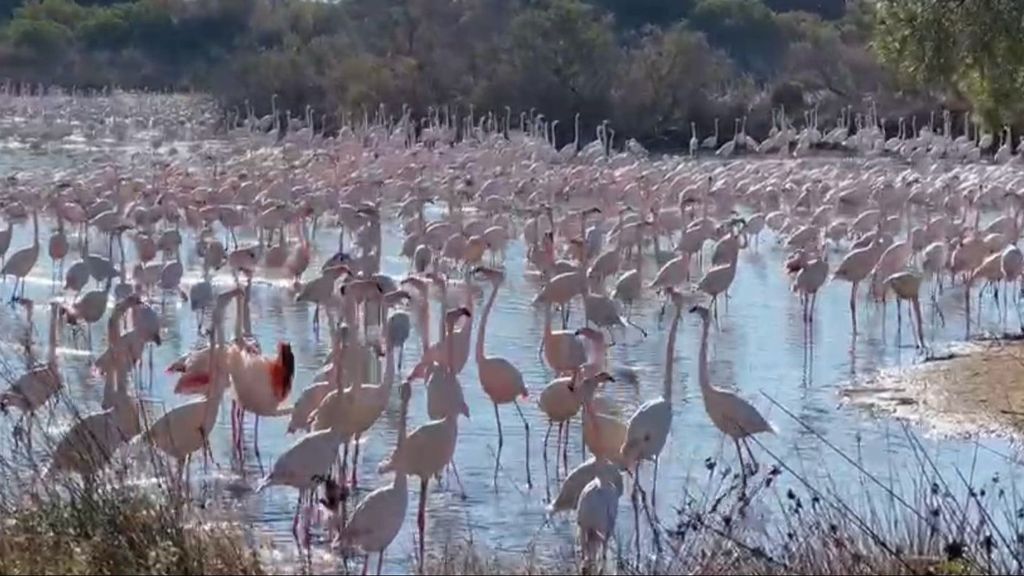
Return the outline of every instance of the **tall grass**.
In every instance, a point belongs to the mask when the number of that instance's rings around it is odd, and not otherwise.
[[[33,417],[35,431],[29,436],[24,432],[29,421],[16,411],[1,417],[13,423],[2,427],[13,433],[0,443],[0,574],[113,574],[136,573],[167,574],[260,574],[264,571],[255,550],[249,545],[246,530],[238,523],[217,522],[198,508],[176,484],[159,479],[170,477],[161,459],[145,446],[132,446],[122,458],[113,458],[99,473],[85,477],[49,473],[49,464],[60,437],[44,424],[52,416],[73,425],[89,414],[67,395],[63,394]],[[9,385],[29,359],[14,363],[6,357],[0,360],[0,375]],[[141,481],[138,472],[142,469],[156,470],[155,481]]]

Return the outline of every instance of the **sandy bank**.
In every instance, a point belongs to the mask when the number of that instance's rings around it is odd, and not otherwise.
[[[997,340],[959,345],[946,357],[932,359],[910,368],[882,372],[865,381],[861,381],[843,390],[842,395],[847,403],[893,414],[898,417],[916,422],[939,433],[959,436],[977,434],[1017,437],[1024,436],[1024,342]]]

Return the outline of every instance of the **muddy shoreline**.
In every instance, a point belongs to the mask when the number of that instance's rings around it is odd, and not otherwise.
[[[910,421],[940,435],[962,437],[977,435],[1003,437],[1015,440],[1024,440],[1024,340],[1011,338],[977,340],[952,346],[947,353],[930,358],[909,368],[886,370],[845,387],[840,393],[845,403]]]

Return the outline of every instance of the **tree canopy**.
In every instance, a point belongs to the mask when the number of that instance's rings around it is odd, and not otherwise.
[[[534,108],[560,123],[557,137],[562,141],[571,136],[574,116],[579,113],[587,131],[607,118],[619,134],[674,146],[690,138],[690,121],[702,133],[710,132],[715,117],[749,116],[748,133],[759,134],[770,129],[769,107],[783,103],[791,115],[816,106],[826,115],[873,97],[910,111],[935,106],[895,84],[870,47],[874,22],[873,0],[344,0],[340,2],[285,0],[0,0],[0,76],[24,81],[83,86],[116,85],[151,89],[184,88],[210,91],[241,117],[251,104],[259,114],[266,113],[273,93],[283,108],[298,111],[311,104],[326,123],[382,105],[394,114],[407,106],[420,116],[444,106],[462,117],[470,111],[514,114]]]
[[[1016,0],[878,0],[877,8],[876,46],[882,58],[898,70],[902,79],[922,85],[933,86],[967,97],[990,124],[1019,121],[1024,113],[1024,3]]]

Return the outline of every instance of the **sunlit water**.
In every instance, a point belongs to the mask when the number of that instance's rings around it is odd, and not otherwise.
[[[784,251],[767,231],[756,246],[742,252],[729,300],[721,303],[719,326],[712,331],[711,382],[737,390],[767,414],[780,433],[760,438],[754,450],[763,466],[780,460],[812,482],[821,481],[841,493],[856,495],[860,486],[857,471],[839,452],[858,460],[884,483],[914,483],[920,467],[911,461],[904,424],[841,405],[839,390],[857,378],[888,367],[907,366],[919,361],[904,310],[903,347],[896,345],[895,311],[890,307],[884,334],[882,308],[859,298],[859,335],[851,338],[847,283],[828,283],[819,295],[812,332],[805,331],[799,299],[792,293],[781,264]],[[456,459],[465,488],[464,500],[453,480],[433,485],[428,504],[428,543],[435,548],[451,537],[470,538],[494,551],[522,552],[535,543],[542,554],[556,553],[571,544],[572,524],[563,518],[542,529],[547,491],[557,492],[553,459],[546,476],[540,451],[547,422],[534,402],[553,375],[537,358],[544,323],[540,311],[529,304],[538,287],[524,271],[524,245],[512,242],[505,261],[508,276],[489,323],[488,353],[509,358],[522,372],[532,395],[523,408],[529,423],[533,489],[526,487],[524,429],[511,408],[502,408],[505,444],[498,486],[491,483],[498,436],[491,403],[480,388],[473,356],[460,376],[472,417],[461,421]],[[695,375],[699,328],[694,316],[686,315],[676,345],[673,430],[660,462],[657,515],[670,526],[685,491],[699,490],[706,480],[705,461],[709,456],[731,466],[736,454],[706,417]],[[285,434],[287,418],[265,419],[260,424],[261,467],[252,449],[252,418],[247,419],[247,457],[242,465],[232,459],[228,405],[223,406],[213,447],[218,466],[204,477],[199,463],[193,473],[201,482],[230,487],[222,496],[235,501],[245,517],[287,549],[293,547],[290,531],[296,493],[291,488],[275,487],[257,496],[250,491],[277,456],[297,438]],[[292,399],[310,383],[329,349],[328,333],[314,334],[311,305],[296,303],[290,281],[258,272],[252,292],[252,325],[264,351],[283,340],[291,342],[298,364]],[[609,360],[618,381],[604,391],[621,408],[620,417],[626,419],[638,404],[661,394],[668,324],[658,325],[659,302],[651,296],[634,307],[633,316],[650,334],[645,340],[635,329],[617,330]],[[922,443],[941,471],[973,470],[976,478],[1013,475],[1013,448],[999,439],[963,440],[925,437]],[[180,300],[168,295],[163,311],[164,343],[154,354],[156,382],[138,392],[155,405],[173,406],[185,400],[172,394],[172,380],[162,369],[196,344],[196,318]],[[376,464],[393,449],[398,422],[398,395],[365,439],[359,468],[361,491],[390,481],[390,477],[377,477]],[[98,405],[103,383],[89,371],[90,355],[74,352],[69,331],[59,358],[72,394],[92,407]],[[946,326],[938,322],[925,302],[926,333],[935,350],[963,336],[963,301],[959,287],[942,295]],[[79,160],[72,154],[16,151],[2,161],[3,175],[44,164],[59,167]],[[27,296],[40,302],[57,295],[49,280],[52,264],[44,251],[51,223],[44,222],[42,255],[28,283]],[[412,492],[404,530],[388,554],[394,571],[408,565],[413,547],[417,493]],[[390,220],[384,233],[384,271],[398,278],[407,273],[408,263],[399,257],[401,233]],[[316,255],[307,277],[336,249],[337,229],[321,227],[315,239]],[[24,313],[3,306],[0,316],[8,344],[24,330]],[[201,275],[191,233],[182,245],[187,284]],[[415,387],[409,429],[426,421],[423,387]],[[623,497],[618,534],[627,543],[633,530],[628,497]],[[34,316],[39,352],[45,347],[47,312],[41,305]],[[578,418],[571,433],[570,466],[582,461]],[[18,225],[10,251],[31,243],[31,223]],[[419,355],[415,332],[405,350],[406,371]],[[994,314],[987,311],[980,330],[1004,330]],[[94,350],[103,350],[103,327],[93,327]],[[644,265],[645,284],[658,267],[649,256]],[[241,243],[255,242],[252,230],[240,232]],[[1,420],[3,438],[9,438],[10,420]],[[105,240],[94,235],[90,242],[97,252]],[[233,280],[223,273],[216,278],[223,287]],[[10,293],[10,280],[1,289],[5,300]],[[792,475],[780,481],[798,487]],[[581,315],[578,309],[571,323],[577,326]],[[833,267],[842,255],[832,254]]]

